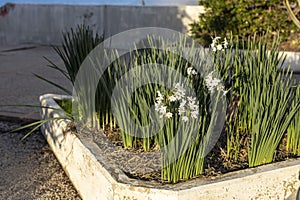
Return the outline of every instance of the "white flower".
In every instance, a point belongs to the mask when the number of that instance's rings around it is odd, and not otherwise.
[[[157,91],[157,95],[155,103],[155,109],[158,113],[159,114],[159,118],[172,118],[174,114],[177,114],[181,116],[183,121],[186,122],[191,118],[198,118],[199,112],[199,106],[198,106],[196,97],[190,96],[186,96],[186,92],[182,84],[177,83],[175,84],[174,85],[173,94],[166,99],[164,95],[159,91]],[[173,106],[177,106],[178,113],[173,113],[168,110],[173,109]],[[177,101],[178,99],[179,104],[169,104],[168,101],[170,102]]]
[[[160,91],[157,91],[157,95],[155,103],[155,111],[157,111],[159,115],[159,118],[164,118],[162,117],[171,118],[173,115],[173,113],[169,112],[167,112],[168,106],[163,104],[163,101],[165,101],[164,95],[162,95]],[[176,101],[176,98],[174,96],[170,96],[169,99],[170,101],[175,99]]]
[[[186,103],[186,100],[182,99],[180,102],[179,109],[178,108],[178,113],[179,115],[183,115],[186,111],[185,107]]]
[[[222,81],[216,78],[213,78],[212,76],[213,72],[209,73],[205,78],[205,81],[206,85],[210,92],[211,92],[219,85],[220,85],[221,82]]]
[[[218,36],[213,39],[213,43],[219,42],[217,41],[220,39],[222,38]]]
[[[188,101],[191,102],[195,102],[196,101],[196,97],[191,96],[187,96]]]
[[[184,91],[183,85],[181,85],[178,83],[177,82],[174,86],[175,89],[174,94],[173,94],[176,99],[179,100],[183,98],[184,98],[185,94],[185,89]]]
[[[210,43],[211,50],[214,52],[223,50],[222,51],[228,47],[228,42],[226,38],[225,37],[223,42],[218,41],[222,38],[221,37],[217,37],[213,39],[211,45]]]
[[[216,47],[218,51],[223,49],[222,45],[220,44],[218,45],[216,46],[218,47]]]
[[[196,101],[196,97],[188,96],[187,98],[189,107],[191,108],[189,109],[193,109],[194,105],[195,107]]]
[[[156,99],[157,103],[161,103],[164,99],[164,97],[159,90],[158,92],[157,90],[157,98]]]
[[[190,75],[196,75],[197,73],[198,72],[191,67],[188,67],[187,70],[187,74]]]
[[[158,111],[160,114],[165,115],[166,114],[167,106],[161,106],[163,105],[159,106]]]
[[[226,38],[224,38],[224,40],[223,44],[225,49],[227,48],[228,44],[228,42]]]
[[[159,112],[160,111],[160,107],[163,106],[159,103],[155,102],[155,111]]]
[[[227,95],[225,94],[229,91],[226,92],[224,86],[221,82],[221,80],[217,78],[213,78],[212,76],[213,72],[210,73],[206,76],[204,80],[205,80],[206,85],[209,91],[211,92],[216,89],[219,91],[223,91],[223,95]]]
[[[171,118],[173,115],[173,113],[169,112],[167,112],[167,114],[166,112],[164,116],[167,118]]]
[[[185,123],[186,122],[189,120],[187,116],[183,116],[182,119]]]
[[[167,106],[163,105],[162,101],[164,100],[164,96],[162,95],[160,91],[157,91],[157,96],[155,104],[155,110],[160,114],[160,118],[161,118],[165,115],[167,110]]]
[[[191,117],[196,119],[198,117],[199,109],[197,104],[196,103],[196,97],[187,97],[188,101],[188,103],[189,109],[191,113]]]
[[[177,99],[174,95],[170,95],[172,96],[168,96],[170,97],[168,98],[170,102],[173,102],[177,100]]]
[[[191,117],[195,119],[199,118],[198,117],[199,112],[198,109],[196,110],[191,111]]]

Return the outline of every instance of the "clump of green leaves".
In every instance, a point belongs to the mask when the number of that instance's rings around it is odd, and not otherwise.
[[[290,125],[287,131],[287,142],[286,146],[287,150],[292,152],[295,155],[300,156],[300,131],[299,127],[300,121],[300,110],[298,110],[298,111],[295,115],[294,119],[292,120]],[[300,86],[299,84],[296,88],[296,92],[294,101],[293,101],[291,106],[294,107],[300,102]]]
[[[220,144],[220,148],[227,149],[227,157],[236,161],[240,159],[241,150],[246,151],[246,160],[250,167],[268,163],[273,161],[275,152],[295,115],[299,108],[299,102],[295,98],[295,90],[291,80],[292,72],[283,70],[282,65],[285,57],[278,53],[278,40],[273,41],[273,43],[269,48],[266,42],[269,39],[265,36],[242,42],[237,38],[231,38],[230,43],[226,40],[215,39],[211,48],[210,56],[205,56],[213,59],[213,64],[216,70],[222,78],[223,84],[218,86],[224,93],[212,93],[211,88],[221,81],[212,76],[211,66],[207,66],[197,63],[198,67],[209,70],[200,73],[193,69],[190,63],[181,56],[171,51],[155,49],[155,44],[148,49],[141,50],[137,49],[130,54],[130,63],[117,60],[109,66],[100,79],[98,87],[99,91],[105,91],[105,95],[97,96],[99,104],[105,106],[98,110],[100,122],[103,126],[111,123],[111,128],[120,127],[124,146],[135,149],[140,143],[146,152],[154,145],[158,145],[161,150],[161,159],[162,163],[161,174],[162,180],[175,183],[183,179],[188,179],[203,173],[205,168],[205,162],[208,145],[211,141],[212,130],[218,120],[216,110],[218,105],[208,99],[218,100],[226,97],[230,105],[236,105],[233,109],[227,108],[228,116],[224,130],[228,140]],[[195,92],[198,111],[198,119],[190,119],[180,113],[181,100],[174,96],[174,88],[169,86],[175,83],[186,82]],[[166,80],[170,85],[156,84],[145,84],[141,86],[137,85],[141,79],[150,80],[153,76],[158,80]],[[159,129],[143,129],[154,121],[158,123]],[[187,53],[183,41],[181,45],[176,46],[177,50]],[[114,102],[114,117],[108,99]],[[121,88],[116,95],[112,95],[116,87]],[[153,64],[147,68],[143,65],[150,63]],[[183,75],[186,80],[181,80],[179,74]],[[183,118],[187,123],[182,125]],[[293,107],[289,104],[295,101]],[[153,112],[153,105],[157,113]],[[136,128],[133,124],[143,128]],[[163,66],[169,66],[165,70]],[[188,50],[193,51],[193,47]],[[153,43],[150,39],[149,44]]]
[[[296,151],[298,147],[297,129],[294,124],[297,122],[295,116],[299,111],[300,101],[296,90],[297,86],[292,81],[292,72],[283,68],[284,55],[278,53],[278,40],[273,40],[273,44],[268,48],[265,37],[264,38],[248,40],[247,44],[242,42],[243,49],[239,50],[238,44],[227,52],[219,52],[215,62],[221,72],[227,72],[222,74],[226,87],[231,87],[232,95],[230,99],[229,105],[234,105],[235,108],[229,110],[226,129],[227,135],[227,157],[238,161],[241,148],[247,149],[248,161],[249,166],[252,167],[272,162],[273,161],[275,152],[283,138],[289,127],[288,145]]]
[[[62,60],[65,66],[59,66],[52,61],[45,57],[45,58],[49,63],[48,67],[58,71],[74,85],[74,82],[78,71],[82,63],[89,53],[99,44],[104,40],[103,36],[99,36],[96,32],[96,35],[91,28],[84,25],[78,25],[75,29],[71,27],[70,31],[68,31],[63,33],[63,39],[62,46],[53,46],[53,48]],[[24,139],[41,126],[49,121],[65,119],[73,120],[72,109],[72,102],[69,100],[63,100],[60,102],[63,109],[54,108],[41,106],[27,105],[0,105],[1,106],[9,106],[34,107],[50,109],[57,110],[64,113],[65,117],[52,118],[48,119],[43,119],[38,121],[21,127],[17,129],[12,131],[12,132],[24,129],[30,127],[34,127],[31,131],[26,134],[22,139]],[[48,79],[37,74],[33,74],[38,78],[60,89],[71,96],[73,93],[61,85],[60,85]]]
[[[70,81],[72,85],[74,85],[75,79],[78,71],[80,67],[84,60],[87,56],[97,45],[101,43],[104,39],[103,35],[99,37],[98,33],[94,34],[93,30],[88,26],[83,25],[79,25],[75,28],[71,28],[70,31],[63,32],[63,40],[61,46],[53,46],[54,51],[58,54],[60,58],[63,62],[65,66],[59,66],[49,59],[44,57],[49,63],[48,67],[49,67],[59,72],[66,78]],[[44,81],[51,84],[67,93],[67,94],[72,95],[72,92],[68,90],[62,86],[52,81],[37,74],[35,76]]]
[[[117,95],[112,95],[112,102],[114,102],[115,118],[120,128],[124,146],[126,147],[135,148],[138,142],[142,144],[145,151],[149,150],[152,145],[158,145],[161,151],[161,160],[162,164],[161,173],[162,180],[175,183],[179,181],[194,177],[204,172],[205,156],[207,153],[217,120],[220,109],[219,99],[224,98],[224,91],[215,89],[220,86],[218,80],[213,77],[212,73],[207,74],[212,67],[204,62],[209,57],[205,56],[200,58],[192,44],[187,49],[186,38],[184,38],[175,45],[170,44],[166,41],[156,38],[149,37],[148,40],[150,47],[145,50],[134,50],[130,56],[130,64],[124,64],[123,69],[126,69],[125,73],[121,72],[121,77],[117,77],[112,74],[106,80],[116,79],[116,88],[123,88],[118,90]],[[117,72],[121,62],[115,62],[110,71]],[[162,46],[162,50],[157,48],[153,41],[159,42]],[[144,81],[152,83],[139,86],[139,83]],[[182,55],[190,55],[190,61],[186,60]],[[132,94],[132,88],[137,88]],[[115,88],[108,85],[106,88]],[[113,83],[109,80],[106,84]],[[208,87],[209,82],[213,85]],[[182,54],[173,52],[182,52]],[[151,124],[150,128],[146,127]],[[198,66],[197,70],[194,66]],[[209,99],[213,99],[212,103]]]
[[[56,101],[63,110],[70,115],[72,115],[72,101],[69,99],[64,99],[60,100],[56,100]]]
[[[280,33],[281,39],[282,41],[286,41],[289,37],[291,33],[297,31],[297,28],[287,15],[288,14],[284,2],[281,0],[228,0],[215,1],[207,0],[201,0],[198,4],[205,6],[205,13],[200,15],[198,21],[191,24],[191,31],[193,36],[199,40],[202,45],[209,45],[211,42],[211,37],[218,36],[227,37],[231,34],[238,37],[240,41],[247,41],[249,37],[251,40],[254,35],[260,36],[267,32],[274,34]],[[268,42],[273,43],[270,39]]]
[[[287,148],[299,153],[299,134],[296,127],[299,122],[299,87],[294,86],[291,81],[292,72],[283,70],[282,65],[285,58],[278,53],[278,40],[273,41],[272,46],[267,46],[268,37],[257,38],[246,34],[248,38],[246,42],[234,37],[229,42],[225,39],[215,38],[210,52],[205,52],[205,56],[200,58],[195,54],[194,43],[188,47],[184,38],[175,45],[162,41],[158,38],[148,38],[149,48],[145,49],[136,49],[123,57],[115,53],[117,59],[103,72],[98,83],[96,95],[92,94],[87,96],[96,100],[96,113],[92,126],[100,127],[120,128],[124,147],[136,148],[140,143],[146,152],[156,145],[161,149],[161,177],[164,181],[175,183],[181,180],[191,178],[204,173],[206,157],[213,140],[214,128],[219,123],[223,125],[218,117],[224,105],[219,105],[220,99],[227,98],[229,106],[234,104],[233,108],[227,108],[227,121],[224,130],[227,140],[220,143],[220,148],[227,149],[227,158],[238,161],[241,149],[246,150],[248,165],[252,167],[273,161],[275,152],[287,130],[288,132],[288,143]],[[61,72],[74,84],[74,80],[81,64],[90,51],[101,41],[98,37],[94,38],[92,32],[84,27],[79,26],[77,30],[64,35],[65,40],[62,49],[55,49],[65,63],[67,71],[61,69],[50,61],[51,67]],[[94,68],[101,66],[102,61],[96,60]],[[191,60],[184,59],[186,54],[193,55]],[[156,41],[161,43],[162,49],[157,49]],[[69,102],[62,102],[66,108],[70,108]],[[212,59],[212,62],[201,62],[205,58]],[[155,121],[152,130],[146,127]],[[139,85],[141,79],[148,84]],[[223,81],[214,77],[215,72]],[[46,122],[42,120],[37,125],[41,125]],[[191,88],[191,91],[181,89]],[[188,87],[181,87],[181,83]]]
[[[89,53],[99,44],[104,40],[103,36],[98,35],[98,33],[94,34],[93,30],[88,26],[83,25],[79,25],[75,28],[76,29],[72,28],[68,31],[63,33],[63,41],[61,47],[54,46],[53,48],[62,60],[64,64],[64,67],[60,67],[58,66],[50,60],[46,58],[50,63],[49,67],[50,67],[59,71],[69,80],[70,80],[73,86],[78,71],[82,63]],[[63,70],[65,67],[66,71]]]

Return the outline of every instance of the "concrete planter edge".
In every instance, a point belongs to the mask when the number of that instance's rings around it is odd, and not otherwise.
[[[124,173],[117,169],[112,169],[108,170],[99,161],[99,155],[97,155],[97,145],[91,139],[79,137],[67,128],[71,120],[51,120],[44,124],[41,130],[54,153],[80,195],[84,199],[142,199],[157,199],[161,200],[168,199],[266,199],[295,199],[300,187],[300,159],[295,159],[244,170],[233,172],[226,174],[220,178],[213,180],[200,181],[196,179],[183,183],[170,186],[165,186],[157,187],[141,183],[147,181],[136,181],[127,177]],[[40,96],[41,105],[47,107],[59,108],[61,107],[54,101],[71,97],[63,95],[47,94]],[[43,119],[55,117],[63,117],[64,113],[48,108],[41,108],[41,115]]]

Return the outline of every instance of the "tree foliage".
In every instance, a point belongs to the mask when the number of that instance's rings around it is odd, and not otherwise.
[[[246,41],[254,36],[254,32],[258,36],[268,32],[274,35],[279,34],[282,41],[287,41],[291,33],[295,32],[298,29],[288,16],[288,12],[283,0],[218,0],[214,1],[208,0],[200,0],[198,4],[204,6],[206,11],[204,14],[200,14],[199,21],[195,22],[191,25],[191,31],[193,36],[199,39],[200,43],[207,46],[211,41],[211,37],[219,36],[224,37],[231,35],[238,36],[240,40]]]

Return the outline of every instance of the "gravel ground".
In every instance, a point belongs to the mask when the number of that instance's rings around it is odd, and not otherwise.
[[[26,139],[22,141],[19,141],[26,132],[27,131],[20,131],[16,133],[5,133],[9,130],[19,127],[22,123],[16,122],[0,121],[0,153],[1,157],[0,162],[0,199],[14,199],[12,200],[24,199],[28,200],[33,199],[80,199],[78,194],[58,162],[47,143],[40,131],[36,131]]]

